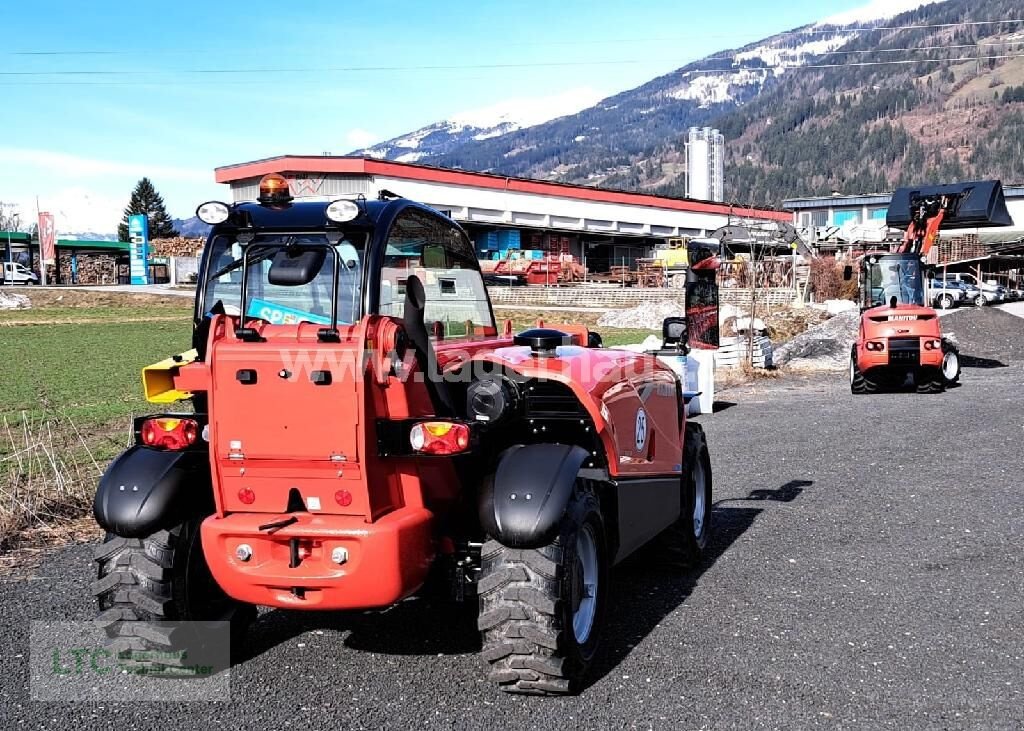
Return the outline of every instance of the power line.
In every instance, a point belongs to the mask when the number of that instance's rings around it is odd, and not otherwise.
[[[978,27],[992,25],[1024,24],[1024,17],[998,20],[967,21],[935,24],[914,24],[894,26],[869,26],[857,27],[837,25],[824,26],[816,25],[775,34],[769,38],[788,36],[878,32],[965,27]],[[585,39],[552,41],[525,41],[504,43],[508,46],[561,46],[615,43],[644,43],[677,42],[681,40],[701,38],[733,38],[735,34],[701,34],[679,35],[666,37]],[[5,51],[0,55],[21,56],[101,56],[138,55],[139,51],[129,50],[79,49],[75,50],[33,50]],[[146,56],[158,54],[184,54],[191,55],[224,52],[220,49],[145,49]]]
[[[650,63],[652,59],[624,59],[569,62],[549,62],[501,64],[440,65],[372,66],[249,69],[239,68],[147,71],[133,70],[84,70],[0,72],[0,77],[22,77],[79,76],[148,77],[172,75],[227,75],[231,76],[289,74],[296,75],[289,81],[303,81],[302,75],[333,73],[378,73],[420,71],[449,71],[622,65]],[[918,58],[860,62],[852,61],[817,64],[767,64],[752,66],[735,66],[728,68],[711,67],[685,70],[684,74],[732,74],[745,71],[750,72],[781,70],[821,69],[938,63],[953,63],[1024,58],[1024,53],[976,55],[941,58]],[[157,85],[198,83],[216,85],[235,83],[223,80],[214,82],[161,81],[157,79],[141,80],[133,82],[96,81],[0,82],[3,85],[103,85],[152,84]],[[243,83],[265,83],[261,79]],[[672,59],[663,63],[679,63]],[[828,54],[811,54],[817,56]]]

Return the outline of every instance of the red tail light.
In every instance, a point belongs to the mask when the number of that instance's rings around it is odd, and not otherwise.
[[[347,490],[337,490],[335,494],[335,500],[341,507],[346,507],[352,504],[353,500],[352,494]]]
[[[468,426],[461,423],[441,421],[432,421],[419,423],[413,426],[410,432],[410,445],[414,451],[425,454],[438,455],[448,455],[461,453],[468,449],[470,442],[470,432]]]
[[[241,488],[238,492],[238,498],[243,504],[250,505],[254,503],[256,498],[254,491],[249,488]]]
[[[161,417],[146,420],[142,425],[141,432],[142,443],[146,446],[170,450],[182,450],[194,444],[197,440],[199,432],[198,424],[195,420],[186,418],[176,418]]]
[[[935,339],[930,339],[925,341],[924,347],[928,350],[933,350],[941,348],[941,340]]]
[[[885,347],[884,342],[878,341],[869,341],[864,345],[868,351],[883,351]]]

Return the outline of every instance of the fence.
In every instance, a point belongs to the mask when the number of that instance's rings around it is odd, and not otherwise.
[[[570,307],[582,307],[598,309],[621,309],[633,307],[646,303],[656,303],[682,300],[683,294],[682,290],[584,286],[566,287],[503,287],[499,285],[490,287],[489,294],[495,306]],[[782,305],[792,303],[795,294],[791,287],[757,289],[757,304]],[[751,289],[738,288],[719,288],[719,303],[741,306],[749,304],[751,299]]]
[[[198,275],[199,257],[186,257],[176,256],[171,257],[169,271],[171,284],[186,284],[195,282]]]

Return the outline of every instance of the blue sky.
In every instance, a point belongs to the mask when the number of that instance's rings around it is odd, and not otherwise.
[[[583,89],[609,96],[701,57],[863,5],[867,0],[789,0],[785,4],[752,0],[705,2],[649,0],[639,3],[562,0],[542,2],[327,2],[322,0],[129,2],[123,1],[35,0],[6,4],[3,15],[5,44],[0,52],[0,88],[6,109],[0,142],[0,202],[20,204],[27,215],[39,195],[42,208],[56,211],[59,231],[113,231],[133,184],[142,174],[151,176],[175,217],[189,217],[199,201],[226,195],[211,179],[214,166],[279,154],[345,153],[355,147],[394,136],[455,114],[513,99],[551,96]],[[389,70],[342,70],[367,67],[403,67]]]

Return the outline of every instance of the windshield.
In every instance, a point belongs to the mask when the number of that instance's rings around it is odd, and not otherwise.
[[[246,287],[246,317],[262,319],[272,324],[290,324],[305,322],[327,325],[331,324],[331,303],[334,257],[328,254],[318,274],[308,284],[289,286],[271,284],[267,279],[274,253],[289,245],[315,244],[326,245],[328,241],[325,233],[305,233],[301,234],[261,234],[244,244],[229,236],[216,236],[212,241],[205,288],[205,306],[207,313],[219,300],[229,315],[238,315],[241,309],[242,255],[248,250],[248,279]],[[333,247],[340,257],[340,269],[337,300],[338,324],[354,324],[360,317],[362,270],[365,246],[365,233],[348,234]]]
[[[878,262],[869,266],[869,297],[871,306],[888,305],[894,296],[898,304],[912,304],[924,306],[924,292],[921,262],[916,256],[900,259],[883,258]]]

